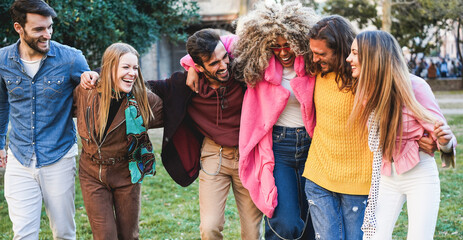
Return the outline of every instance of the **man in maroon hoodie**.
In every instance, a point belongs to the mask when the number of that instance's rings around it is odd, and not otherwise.
[[[238,143],[242,101],[245,89],[243,84],[235,80],[231,71],[231,59],[218,34],[210,29],[203,29],[192,35],[187,42],[187,50],[199,72],[199,90],[196,94],[185,85],[187,72],[176,72],[169,79],[156,81],[148,81],[148,85],[152,91],[163,99],[164,127],[163,145],[161,154],[164,166],[174,180],[182,186],[187,186],[193,182],[199,174],[200,230],[202,239],[222,239],[225,206],[230,186],[232,186],[240,218],[242,239],[260,239],[262,214],[251,200],[248,190],[243,187],[238,175]]]

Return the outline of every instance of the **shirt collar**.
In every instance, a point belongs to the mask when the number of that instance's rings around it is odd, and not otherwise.
[[[16,43],[13,46],[12,51],[9,52],[9,54],[8,58],[18,61],[20,58],[19,50],[19,46],[21,41],[19,38]],[[50,40],[50,49],[46,54],[47,57],[55,57],[56,55],[55,45],[54,41]]]

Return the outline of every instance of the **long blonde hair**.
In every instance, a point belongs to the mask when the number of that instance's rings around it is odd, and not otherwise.
[[[100,78],[99,82],[96,88],[100,95],[99,116],[99,120],[97,125],[100,141],[103,139],[103,135],[107,124],[111,100],[112,98],[121,99],[121,93],[117,88],[115,84],[120,58],[127,53],[131,53],[140,58],[138,53],[131,45],[124,43],[114,43],[107,48],[103,54]],[[132,89],[132,93],[137,101],[145,127],[147,127],[150,119],[153,115],[147,97],[147,92],[140,68],[138,68],[138,77],[135,81]]]
[[[358,60],[361,67],[353,109],[349,120],[351,124],[357,120],[362,132],[365,133],[369,115],[373,111],[375,111],[375,120],[379,122],[380,126],[380,146],[382,146],[384,159],[391,161],[393,153],[401,150],[396,148],[396,141],[398,132],[401,140],[402,134],[402,111],[404,106],[413,112],[414,116],[418,119],[432,123],[435,119],[433,115],[422,106],[416,99],[413,90],[407,65],[400,46],[392,35],[383,31],[366,31],[357,35],[356,39],[358,46]]]
[[[239,19],[237,29],[237,33],[239,40],[233,52],[234,57],[235,77],[240,80],[244,80],[248,85],[253,86],[262,79],[263,72],[268,66],[268,62],[273,53],[269,47],[275,44],[278,36],[284,37],[296,55],[304,55],[307,73],[308,72],[309,54],[310,48],[307,34],[312,26],[318,21],[319,17],[311,8],[303,7],[301,3],[295,1],[282,4],[267,1],[256,4],[256,9]]]

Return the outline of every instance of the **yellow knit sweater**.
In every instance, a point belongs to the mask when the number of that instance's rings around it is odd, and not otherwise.
[[[331,73],[322,78],[319,74],[316,80],[314,96],[314,100],[316,109],[316,125],[303,176],[309,179],[320,186],[333,192],[356,195],[368,195],[371,182],[371,176],[373,153],[369,150],[366,135],[360,136],[351,126],[347,127],[347,122],[353,107],[354,95],[350,92],[346,92],[340,91],[335,81],[335,74]]]

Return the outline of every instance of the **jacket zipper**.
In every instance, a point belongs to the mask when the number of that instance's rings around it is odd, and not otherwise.
[[[99,149],[97,149],[100,160],[102,158],[101,153],[101,147],[104,143],[106,138],[110,133],[116,129],[126,121],[124,118],[117,126],[110,131],[108,131],[102,141],[98,144],[98,140],[97,142],[96,136],[92,135],[96,144],[98,148]],[[91,106],[96,106],[95,105],[96,96],[95,95],[93,101],[92,105],[88,107],[88,111],[92,114],[93,123],[97,120],[95,120],[94,112],[91,108]],[[89,129],[89,133],[95,131],[90,131]],[[94,129],[94,125],[92,127],[92,129]]]

